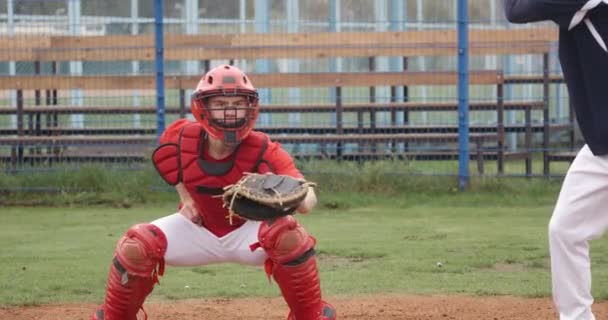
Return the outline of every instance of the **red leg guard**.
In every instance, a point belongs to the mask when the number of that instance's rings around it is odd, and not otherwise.
[[[108,278],[104,305],[92,315],[92,320],[137,320],[137,312],[141,309],[145,299],[152,291],[154,284],[158,282],[158,277],[164,273],[164,256],[167,246],[167,240],[162,230],[151,224],[139,224],[130,228],[127,232],[118,242]]]
[[[281,290],[283,297],[291,310],[288,320],[332,320],[336,318],[333,308],[322,301],[320,284],[316,262],[314,248],[316,240],[306,232],[302,226],[290,215],[271,222],[266,222],[261,225],[259,232],[259,242],[269,256],[269,260],[266,261],[266,272],[274,277]]]

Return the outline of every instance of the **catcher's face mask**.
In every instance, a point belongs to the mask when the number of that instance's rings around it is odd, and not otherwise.
[[[243,129],[247,124],[247,120],[251,113],[251,104],[246,97],[238,96],[233,97],[225,96],[210,97],[206,105],[210,115],[210,121],[212,125],[223,130],[227,130],[229,131]]]
[[[252,130],[258,115],[258,97],[257,92],[245,74],[236,67],[225,65],[210,70],[201,80],[192,96],[191,109],[193,115],[211,137],[221,140],[228,145],[234,145],[240,143]]]

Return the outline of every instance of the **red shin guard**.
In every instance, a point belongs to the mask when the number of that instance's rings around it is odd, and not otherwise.
[[[279,286],[283,296],[291,311],[288,320],[335,320],[335,312],[332,307],[321,300],[321,291],[314,249],[315,241],[293,217],[288,216],[276,220],[271,223],[266,222],[261,225],[259,233],[260,244],[268,254],[269,258],[265,265],[267,274],[272,275]]]
[[[154,284],[158,282],[158,277],[164,273],[164,256],[167,246],[166,238],[159,228],[150,224],[141,224],[132,227],[118,243],[107,281],[105,302],[103,306],[93,314],[92,320],[137,320],[137,313],[141,309],[145,299],[152,292]]]
[[[152,277],[142,277],[126,275],[120,272],[117,266],[117,260],[115,259],[109,275],[107,284],[105,301],[103,307],[103,318],[97,320],[116,320],[120,319],[129,320],[137,320],[137,314],[141,308],[145,299],[152,291],[155,283]],[[122,283],[124,277],[129,277],[126,284]]]
[[[323,304],[321,300],[321,292],[315,257],[311,255],[306,262],[296,265],[285,265],[273,264],[273,276],[280,288],[284,298],[291,310],[291,315],[295,317],[294,319],[301,320],[322,320],[321,316]]]

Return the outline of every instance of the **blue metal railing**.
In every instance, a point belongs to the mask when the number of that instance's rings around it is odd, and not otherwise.
[[[155,0],[154,6],[155,20],[155,62],[156,84],[157,112],[157,138],[158,140],[165,129],[165,98],[164,75],[164,57],[163,50],[164,46],[163,39],[163,0]]]
[[[458,99],[459,103],[458,108],[459,136],[459,187],[461,190],[467,187],[469,179],[469,116],[468,112],[469,96],[468,90],[469,86],[468,55],[468,13],[467,0],[458,0],[458,91]]]

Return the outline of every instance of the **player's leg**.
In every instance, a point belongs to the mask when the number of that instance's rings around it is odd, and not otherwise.
[[[118,244],[108,280],[104,305],[93,314],[93,320],[134,320],[145,299],[152,291],[154,285],[157,281],[155,269],[158,264],[160,276],[164,264],[175,266],[193,266],[225,261],[226,259],[217,237],[204,228],[194,224],[181,214],[178,213],[156,220],[149,224],[138,225],[131,228]]]
[[[92,314],[92,320],[136,320],[138,312],[141,308],[145,299],[152,291],[154,284],[158,282],[158,277],[164,273],[164,263],[163,258],[167,245],[167,240],[161,229],[151,224],[139,224],[131,227],[122,238],[118,241],[112,261],[106,287],[105,303]]]
[[[283,296],[291,311],[288,317],[289,320],[333,320],[337,318],[334,308],[322,300],[321,291],[314,249],[315,241],[291,215],[269,222],[265,222],[261,224],[258,236],[259,243],[269,257],[265,264],[266,272],[274,277],[281,290]]]
[[[589,241],[602,235],[608,226],[608,213],[606,207],[608,200],[608,156],[594,156],[586,145],[579,153],[573,162],[563,183],[549,226],[549,235],[553,292],[554,301],[560,313],[560,320],[588,320],[595,319],[590,309],[593,302],[591,294],[591,276],[589,252]]]

